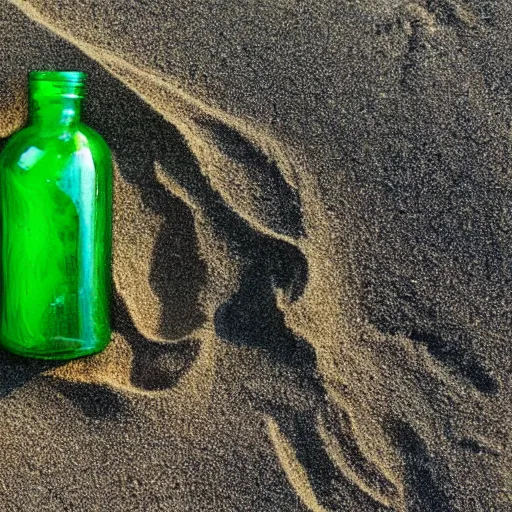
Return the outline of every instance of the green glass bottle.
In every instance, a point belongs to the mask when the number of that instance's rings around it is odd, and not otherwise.
[[[23,356],[47,359],[71,359],[104,350],[110,339],[110,323],[112,212],[112,163],[110,149],[100,135],[80,121],[80,117],[86,74],[75,71],[34,71],[29,74],[30,112],[31,124],[10,137],[0,156],[0,202],[1,222],[0,343],[5,349]]]

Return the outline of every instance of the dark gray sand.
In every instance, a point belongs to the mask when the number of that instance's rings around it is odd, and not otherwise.
[[[0,137],[6,138],[26,121],[25,75],[32,68],[82,69],[91,74],[86,118],[110,143],[115,157],[115,333],[110,347],[101,355],[61,365],[23,360],[0,355],[0,511],[319,511],[504,512],[512,510],[511,415],[512,229],[512,4],[507,0],[330,1],[258,0],[176,1],[0,0]]]

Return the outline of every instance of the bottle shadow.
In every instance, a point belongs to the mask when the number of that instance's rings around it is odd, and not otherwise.
[[[160,116],[149,109],[147,105],[132,92],[103,71],[91,85],[91,97],[96,98],[87,109],[86,122],[98,129],[109,144],[122,179],[136,189],[144,209],[161,220],[159,230],[152,249],[149,283],[161,306],[161,312],[155,334],[161,339],[170,340],[181,339],[203,324],[206,318],[199,300],[199,295],[206,282],[207,267],[199,253],[193,215],[188,206],[179,198],[170,194],[155,176],[155,164],[159,159],[154,143],[162,136],[158,131]],[[105,116],[106,106],[103,102],[107,99],[116,103],[116,109]],[[120,294],[133,293],[133,289],[123,289]],[[174,145],[176,141],[168,139],[165,144]],[[135,221],[136,212],[128,218]],[[173,165],[181,165],[178,159]],[[139,304],[141,312],[145,304]],[[120,240],[125,245],[129,240]],[[95,94],[94,89],[102,90]]]

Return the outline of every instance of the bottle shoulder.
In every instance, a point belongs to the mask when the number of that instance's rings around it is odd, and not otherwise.
[[[53,155],[57,158],[69,156],[79,151],[83,153],[89,153],[94,161],[100,164],[110,165],[112,156],[109,146],[100,134],[84,123],[78,123],[73,129],[55,131],[43,130],[35,125],[30,125],[20,130],[11,136],[0,154],[0,165],[4,165],[22,160],[27,160],[39,159],[43,156]]]

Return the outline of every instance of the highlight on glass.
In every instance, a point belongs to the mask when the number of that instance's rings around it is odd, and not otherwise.
[[[81,121],[82,102],[85,96],[85,73],[78,71],[33,71],[29,74],[30,124],[9,139],[0,156],[1,267],[0,300],[0,344],[6,349],[19,355],[47,359],[69,359],[95,353],[105,348],[110,339],[111,251],[112,229],[112,161],[109,147],[100,135]]]

